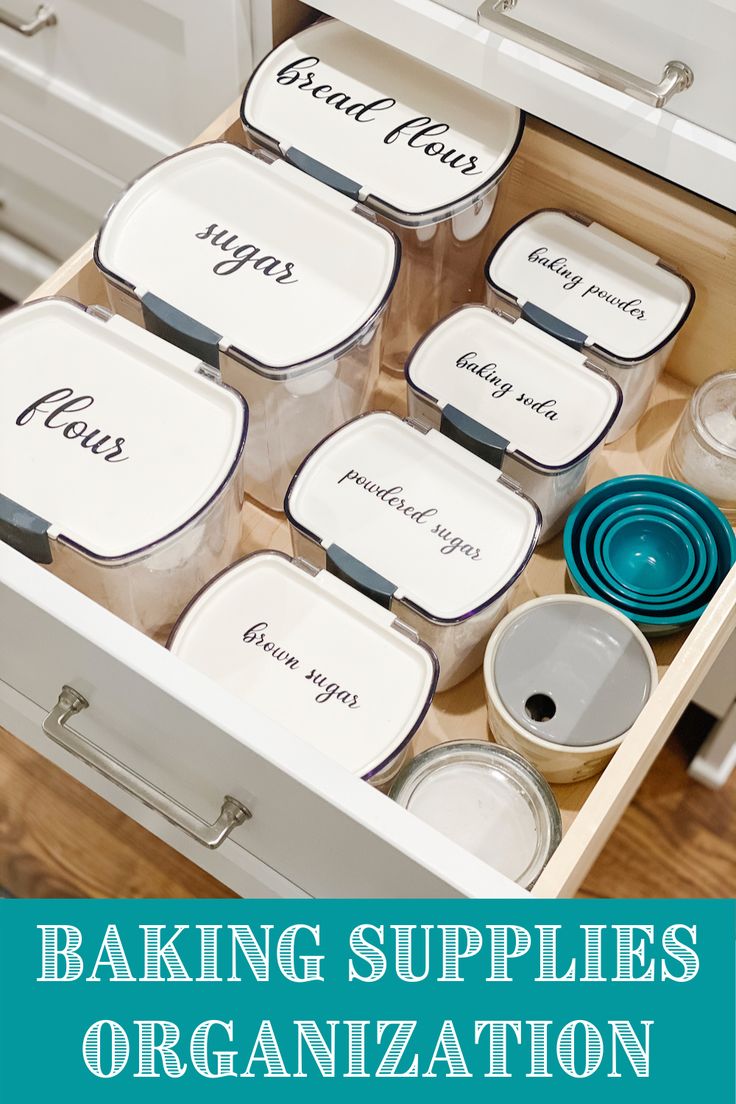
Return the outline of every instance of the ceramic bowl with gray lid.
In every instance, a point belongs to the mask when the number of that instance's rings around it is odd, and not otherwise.
[[[576,782],[600,772],[609,761],[657,686],[658,674],[654,653],[640,630],[623,614],[596,600],[573,595],[554,595],[533,600],[519,607],[500,622],[489,640],[484,662],[484,672],[490,729],[496,742],[522,753],[552,782]]]

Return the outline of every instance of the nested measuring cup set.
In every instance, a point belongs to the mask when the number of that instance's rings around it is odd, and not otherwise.
[[[0,437],[0,537],[138,627],[169,638],[170,648],[362,776],[383,785],[394,777],[435,693],[459,682],[484,662],[493,734],[559,781],[601,769],[657,682],[651,651],[631,620],[652,627],[627,605],[631,576],[622,602],[594,590],[593,576],[575,574],[578,523],[564,544],[574,585],[589,599],[563,596],[501,618],[537,544],[580,516],[587,473],[596,451],[639,419],[694,297],[690,285],[652,254],[580,215],[557,211],[533,212],[490,249],[489,224],[498,186],[522,138],[522,113],[333,20],[317,23],[273,51],[256,70],[242,98],[242,120],[254,149],[214,142],[169,157],[132,183],[108,214],[94,248],[114,315],[65,300],[42,300],[8,313],[0,323],[4,430]],[[671,594],[695,581],[706,602],[734,553],[693,523],[666,562],[683,557]],[[265,550],[241,560],[241,513],[245,492],[268,509],[286,511],[292,532],[294,557]],[[615,516],[592,553],[616,573],[647,534]],[[406,372],[409,418],[368,410],[380,367]],[[553,665],[537,650],[534,688],[515,679],[511,641],[569,639]],[[454,769],[447,750],[427,775],[402,777],[399,800],[434,810],[434,773]],[[608,693],[625,670],[627,688],[593,751],[590,702]],[[525,776],[541,810],[555,805],[531,766]],[[507,753],[508,791],[518,792],[520,765]],[[663,517],[668,536],[677,526],[649,502],[646,519]],[[482,749],[462,769],[487,771]],[[690,557],[717,549],[703,571]],[[581,650],[599,662],[560,662]]]

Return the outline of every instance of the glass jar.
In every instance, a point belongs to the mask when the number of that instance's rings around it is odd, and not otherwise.
[[[665,474],[682,482],[687,483],[709,496],[723,512],[732,524],[736,524],[736,370],[717,374],[709,379],[696,390],[680,421],[665,460]]]
[[[531,888],[559,843],[562,835],[561,814],[552,790],[536,769],[515,751],[482,741],[457,741],[436,746],[420,754],[401,770],[390,791],[390,798],[526,889]]]

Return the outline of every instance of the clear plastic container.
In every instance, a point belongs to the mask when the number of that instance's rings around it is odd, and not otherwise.
[[[589,364],[582,353],[571,349],[522,320],[512,321],[483,306],[471,305],[460,308],[433,328],[415,349],[406,366],[409,416],[420,418],[503,471],[537,504],[542,515],[541,541],[558,533],[570,508],[582,494],[588,469],[620,410],[621,394],[617,385],[601,370]]]
[[[112,309],[205,360],[248,400],[251,419],[247,460],[247,493],[272,510],[281,510],[288,481],[303,457],[323,436],[367,407],[379,368],[379,335],[382,318],[398,272],[400,248],[397,238],[356,209],[356,203],[270,155],[255,154],[223,141],[192,148],[165,160],[134,182],[110,210],[96,241],[95,259],[104,276]]]
[[[665,474],[700,490],[715,502],[731,523],[736,526],[736,371],[716,374],[697,389],[682,416],[665,459]]]
[[[10,413],[9,431],[0,436],[0,538],[141,630],[152,635],[168,632],[180,609],[211,575],[233,561],[240,552],[247,408],[239,393],[213,380],[202,362],[120,318],[104,318],[69,300],[47,298],[9,312],[0,321],[0,407]]]
[[[486,639],[507,608],[509,597],[534,551],[541,521],[537,506],[496,469],[435,430],[406,421],[388,412],[376,412],[360,417],[332,434],[304,461],[291,484],[285,503],[295,555],[330,571],[391,610],[432,648],[441,664],[438,689],[443,690],[462,680],[480,665]]]
[[[317,22],[280,45],[257,67],[244,93],[240,116],[249,137],[332,187],[365,203],[402,239],[402,267],[388,313],[383,340],[383,364],[393,372],[402,372],[408,353],[422,334],[449,310],[482,296],[482,265],[490,244],[489,227],[498,185],[521,140],[525,117],[518,109],[333,19]]]
[[[633,426],[647,409],[651,394],[693,305],[696,294],[691,284],[650,252],[605,227],[578,215],[554,209],[534,212],[510,229],[494,248],[486,262],[487,298],[489,305],[513,317],[520,316],[571,347],[584,351],[588,360],[603,367],[618,384],[624,397],[621,409],[607,440],[615,440]]]
[[[438,664],[432,651],[390,613],[327,572],[272,550],[250,555],[212,580],[184,611],[170,637],[168,648],[256,709],[348,769],[381,787],[395,776],[429,708],[437,681]]]

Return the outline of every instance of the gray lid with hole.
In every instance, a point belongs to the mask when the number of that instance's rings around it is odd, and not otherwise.
[[[493,673],[500,700],[516,722],[525,730],[542,739],[568,746],[600,745],[621,735],[631,727],[650,695],[652,679],[648,658],[632,627],[610,614],[606,607],[560,599],[560,603],[546,603],[535,606],[512,622],[498,643]]]

